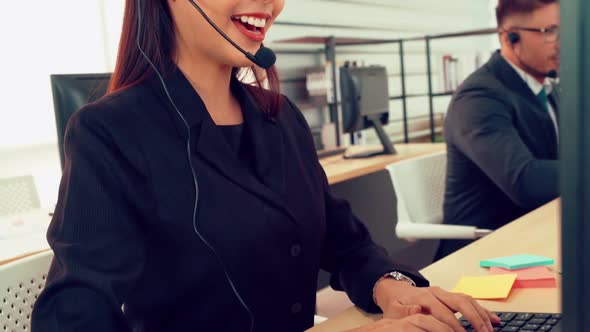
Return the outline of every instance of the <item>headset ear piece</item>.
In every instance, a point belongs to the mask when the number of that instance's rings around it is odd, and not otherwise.
[[[508,36],[508,40],[511,44],[515,44],[519,42],[520,40],[520,35],[518,33],[514,32],[509,32],[507,38]]]

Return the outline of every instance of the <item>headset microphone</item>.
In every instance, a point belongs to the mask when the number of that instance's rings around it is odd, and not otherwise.
[[[521,60],[519,55],[515,52],[514,52],[519,61],[523,67],[530,72],[531,72],[536,75],[547,77],[552,79],[556,79],[558,76],[558,74],[556,70],[551,70],[547,72],[542,72],[525,63],[525,62]],[[508,40],[510,43],[514,51],[514,45],[519,42],[520,42],[520,36],[518,33],[511,31],[513,32],[508,32]]]
[[[211,20],[194,0],[188,0],[193,6],[205,19],[217,32],[233,46],[247,57],[247,58],[260,67],[264,69],[268,69],[274,65],[276,61],[276,55],[271,49],[266,47],[262,47],[257,51],[255,55],[245,50],[241,47],[228,36]]]

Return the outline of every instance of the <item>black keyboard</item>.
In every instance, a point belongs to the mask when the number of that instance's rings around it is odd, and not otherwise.
[[[561,323],[561,314],[533,313],[514,313],[502,312],[500,313],[496,313],[502,320],[502,322],[494,327],[494,332],[535,332],[539,331],[562,332]],[[460,321],[462,326],[469,332],[476,331],[471,326],[471,325],[465,318],[461,318]]]

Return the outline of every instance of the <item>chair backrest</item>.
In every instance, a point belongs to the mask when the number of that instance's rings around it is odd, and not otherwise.
[[[441,152],[407,160],[392,164],[387,167],[392,180],[397,199],[398,223],[410,222],[414,223],[431,224],[441,224],[443,220],[443,204],[445,185],[446,161],[446,152]]]
[[[50,76],[53,96],[56,125],[61,166],[64,167],[64,153],[63,146],[65,131],[70,117],[83,106],[104,96],[107,90],[111,75],[110,73],[100,73],[96,74],[55,74]]]
[[[40,208],[40,202],[33,176],[29,175],[16,177],[0,179],[0,216],[20,213]]]
[[[19,331],[30,331],[30,324],[32,309],[37,298],[44,287],[47,275],[53,256],[53,252],[49,250],[30,256],[26,257],[4,265],[0,266],[0,331],[16,332]]]

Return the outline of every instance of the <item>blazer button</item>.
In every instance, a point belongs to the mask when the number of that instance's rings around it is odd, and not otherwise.
[[[300,255],[301,251],[301,246],[297,244],[296,244],[292,246],[290,252],[291,250],[291,255],[294,257],[298,257]]]
[[[300,312],[302,309],[302,304],[299,302],[295,302],[291,307],[291,312],[292,314],[296,314]]]

